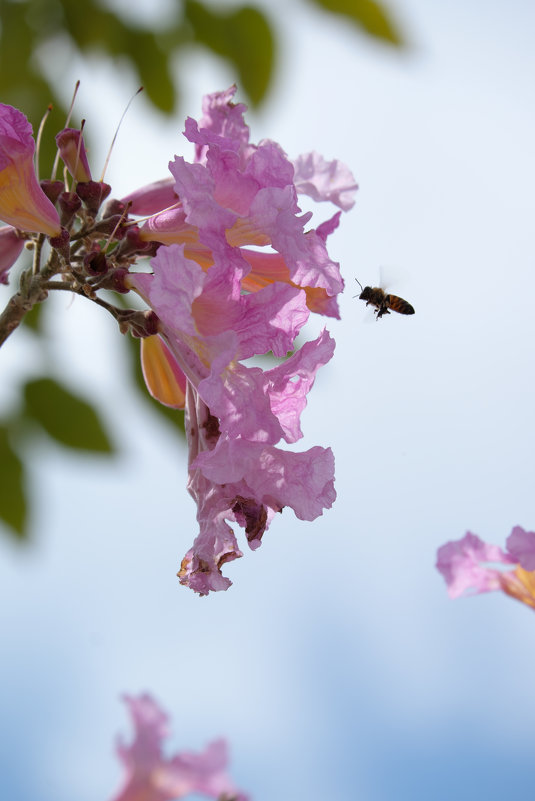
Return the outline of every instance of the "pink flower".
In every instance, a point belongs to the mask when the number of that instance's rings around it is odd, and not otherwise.
[[[437,568],[443,575],[447,585],[449,595],[453,598],[496,590],[500,590],[535,609],[535,532],[528,532],[516,525],[507,539],[507,551],[484,542],[475,535],[469,532],[460,540],[447,543],[439,548],[437,554]]]
[[[9,226],[2,226],[0,229],[0,283],[8,284],[7,274],[12,265],[16,262],[24,246],[24,241],[13,227]]]
[[[122,200],[132,202],[132,213],[156,213],[141,227],[140,238],[165,244],[184,244],[187,257],[195,260],[206,270],[213,262],[213,252],[222,241],[237,250],[246,264],[243,287],[250,293],[278,280],[306,290],[307,302],[311,310],[331,316],[339,317],[336,295],[344,289],[338,264],[330,259],[325,245],[326,233],[306,228],[312,213],[301,214],[297,202],[297,192],[308,194],[317,200],[329,200],[347,211],[353,204],[352,196],[357,186],[348,168],[337,161],[327,162],[316,154],[298,157],[296,175],[293,166],[277,143],[265,140],[258,145],[249,144],[249,130],[243,119],[244,105],[231,103],[236,87],[231,87],[228,91],[206,96],[203,106],[204,115],[198,124],[190,118],[186,121],[185,135],[196,147],[197,163],[191,164],[178,156],[169,164],[174,182],[162,181],[131,194]],[[327,231],[332,232],[338,223],[338,215]],[[251,245],[271,250],[250,250]]]
[[[288,453],[273,446],[282,438],[291,443],[302,437],[299,420],[318,368],[331,359],[335,344],[326,331],[297,350],[291,357],[269,371],[242,363],[251,356],[271,352],[280,358],[293,348],[295,337],[309,316],[303,290],[280,283],[271,284],[253,294],[242,294],[240,287],[245,268],[242,259],[228,244],[222,247],[222,254],[213,253],[214,265],[206,272],[194,261],[186,258],[184,245],[161,248],[152,263],[153,274],[131,274],[128,280],[160,317],[160,335],[165,342],[165,358],[175,357],[174,379],[182,375],[187,379],[186,402],[190,473],[188,487],[197,504],[200,533],[181,565],[180,580],[201,594],[229,587],[231,582],[220,573],[223,564],[242,555],[227,520],[244,527],[250,548],[256,548],[275,513],[289,505],[300,519],[312,520],[334,503],[334,460],[330,449],[313,448],[305,453]]]
[[[135,191],[123,198],[121,202],[125,204],[130,204],[130,212],[135,215],[143,216],[153,214],[176,204],[178,199],[174,190],[174,181],[173,176],[154,182]]]
[[[317,446],[300,453],[279,448],[281,439],[293,444],[302,437],[300,418],[319,368],[332,358],[335,343],[326,331],[295,350],[295,340],[313,310],[338,317],[337,295],[344,288],[338,265],[327,255],[326,238],[339,224],[340,212],[314,230],[304,230],[312,214],[300,214],[293,166],[277,143],[265,140],[258,145],[251,144],[243,116],[244,106],[231,103],[235,88],[205,98],[202,121],[186,120],[186,137],[195,144],[197,161],[192,164],[177,156],[169,166],[175,182],[156,184],[126,198],[137,210],[172,203],[147,221],[140,237],[164,243],[151,263],[153,273],[130,273],[126,284],[137,291],[159,318],[159,337],[143,345],[143,366],[150,392],[169,406],[185,406],[189,456],[188,488],[197,505],[198,535],[184,558],[179,573],[180,581],[201,594],[230,587],[230,580],[221,573],[225,563],[242,556],[232,525],[243,527],[249,547],[256,550],[276,513],[289,506],[301,520],[313,520],[334,503],[334,458],[330,449]],[[348,170],[337,162],[329,163],[314,155],[299,168],[308,175],[300,190],[349,209],[355,184]],[[249,362],[254,356],[271,353],[282,362],[266,370]]]
[[[167,759],[162,753],[162,743],[168,735],[167,716],[150,696],[145,694],[138,697],[123,697],[130,713],[135,732],[133,741],[129,746],[119,741],[117,751],[126,771],[125,783],[119,793],[113,796],[113,801],[173,801],[195,793],[222,800],[247,801],[247,797],[237,789],[226,772],[228,758],[225,740],[213,741],[202,753],[181,752]]]
[[[58,213],[40,187],[35,174],[33,162],[35,147],[32,135],[32,127],[23,113],[8,105],[0,104],[0,218],[14,227],[24,231],[42,233],[55,237],[60,235],[61,229]]]
[[[58,147],[60,155],[71,175],[76,180],[82,182],[87,182],[91,180],[91,173],[88,161],[82,133],[79,129],[65,128],[56,135],[56,143]]]

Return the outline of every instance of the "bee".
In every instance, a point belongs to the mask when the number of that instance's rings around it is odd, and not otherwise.
[[[358,298],[366,301],[366,306],[371,305],[376,307],[374,312],[377,319],[381,318],[384,314],[390,314],[389,308],[401,314],[410,315],[415,313],[413,306],[400,297],[393,294],[386,293],[382,288],[367,286],[363,288],[358,279],[355,279],[362,290]]]

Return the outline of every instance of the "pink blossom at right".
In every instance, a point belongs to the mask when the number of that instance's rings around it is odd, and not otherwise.
[[[486,543],[475,535],[469,532],[460,540],[449,542],[438,549],[436,567],[445,579],[450,597],[454,598],[499,590],[535,609],[535,532],[527,531],[515,525],[506,541],[506,551],[498,546]]]
[[[150,695],[143,694],[136,697],[124,696],[134,729],[134,737],[129,745],[120,739],[117,746],[117,752],[126,772],[121,789],[109,801],[177,801],[192,794],[199,794],[218,801],[248,801],[248,797],[238,789],[227,773],[228,754],[226,742],[221,739],[213,741],[201,753],[182,751],[168,757],[163,754],[163,744],[169,733],[167,715]]]

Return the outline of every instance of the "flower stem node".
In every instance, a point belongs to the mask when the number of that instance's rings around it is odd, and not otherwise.
[[[49,239],[51,247],[59,253],[65,263],[68,265],[70,264],[70,236],[68,230],[62,227],[58,236],[50,237]]]
[[[99,250],[94,250],[84,256],[83,261],[85,272],[91,276],[101,276],[107,274],[110,268],[110,265],[106,257],[105,253]]]
[[[131,258],[136,255],[141,256],[155,256],[160,244],[154,241],[148,241],[140,237],[140,230],[137,225],[128,228],[118,250],[118,256],[121,258]]]
[[[82,202],[77,194],[73,192],[62,192],[59,196],[57,201],[60,211],[60,218],[62,226],[69,227],[75,216],[82,206]]]

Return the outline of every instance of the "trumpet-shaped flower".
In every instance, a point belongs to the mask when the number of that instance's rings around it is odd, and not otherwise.
[[[14,227],[24,231],[43,233],[55,238],[61,234],[61,228],[58,213],[39,185],[34,169],[33,160],[35,146],[32,134],[32,127],[23,113],[8,105],[0,104],[0,218]]]
[[[227,773],[227,748],[225,740],[217,740],[208,745],[202,753],[182,752],[168,758],[162,754],[162,745],[168,734],[168,717],[152,698],[147,694],[136,697],[125,697],[134,728],[134,738],[130,746],[119,741],[117,749],[119,757],[125,768],[126,776],[122,789],[113,797],[113,801],[175,801],[191,794],[200,794],[209,798],[247,801],[247,797],[237,789]]]
[[[496,590],[500,590],[535,609],[535,532],[527,532],[519,526],[515,526],[508,538],[506,552],[497,546],[486,543],[469,531],[461,540],[450,542],[440,547],[437,553],[437,568],[442,574],[447,584],[449,596],[453,598]]]

